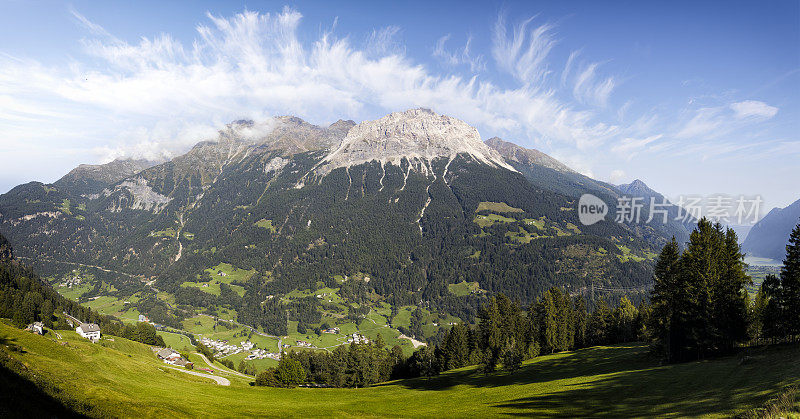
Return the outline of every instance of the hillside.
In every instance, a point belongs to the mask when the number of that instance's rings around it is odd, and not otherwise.
[[[456,370],[431,379],[402,380],[364,389],[285,389],[250,387],[246,381],[229,375],[231,386],[219,386],[206,379],[171,370],[154,358],[149,347],[120,338],[92,344],[69,331],[61,332],[62,340],[52,335],[37,336],[0,323],[1,355],[25,364],[25,377],[32,377],[73,408],[95,417],[141,417],[164,416],[176,417],[265,415],[274,416],[431,416],[488,417],[509,415],[574,417],[600,414],[630,417],[677,416],[728,416],[758,406],[783,386],[800,382],[800,350],[795,346],[751,350],[749,361],[742,364],[737,356],[717,360],[663,366],[646,355],[646,347],[639,345],[600,347],[539,357],[524,364],[522,369],[510,376],[506,373],[482,374],[471,368]]]
[[[635,234],[657,248],[662,247],[673,235],[680,244],[688,241],[689,233],[696,222],[691,216],[684,221],[678,220],[679,208],[670,203],[664,207],[658,207],[657,210],[666,209],[668,216],[666,220],[656,212],[653,220],[649,223],[651,197],[657,205],[665,202],[664,196],[653,190],[638,179],[627,185],[614,185],[593,179],[576,172],[552,157],[535,149],[528,149],[496,137],[486,140],[487,145],[498,152],[517,170],[525,176],[527,180],[538,187],[556,192],[570,197],[577,198],[584,194],[592,194],[598,197],[608,205],[609,211],[608,219],[615,219],[620,198],[642,198],[638,202],[642,205],[639,219],[624,222]]]
[[[752,256],[767,258],[775,260],[782,260],[785,255],[785,246],[787,245],[789,236],[792,230],[800,221],[800,200],[798,200],[784,208],[774,208],[765,216],[752,227],[742,245],[743,251]]]
[[[652,264],[660,244],[673,234],[672,230],[644,224],[621,224],[609,219],[590,226],[580,225],[575,209],[581,186],[591,187],[614,208],[619,193],[612,187],[563,169],[552,161],[538,169],[543,157],[513,160],[481,140],[476,129],[454,118],[423,109],[413,109],[358,124],[343,120],[323,128],[289,116],[263,121],[235,121],[221,129],[216,138],[199,143],[187,153],[107,185],[95,193],[76,193],[74,189],[34,182],[19,186],[0,197],[0,232],[14,244],[17,256],[40,271],[58,290],[73,299],[122,318],[134,319],[144,313],[158,323],[184,329],[186,320],[202,313],[233,319],[273,335],[287,336],[298,326],[314,331],[327,322],[331,325],[362,322],[370,312],[381,312],[386,323],[398,320],[421,341],[435,336],[443,323],[471,321],[484,295],[501,292],[527,304],[553,285],[576,294],[587,294],[595,286],[604,290],[597,296],[614,300],[626,293],[638,304],[650,288]],[[327,304],[312,299],[324,288],[342,298]],[[420,327],[406,326],[408,314],[419,309]],[[222,267],[247,276],[225,276]],[[459,283],[469,291],[457,292]]]

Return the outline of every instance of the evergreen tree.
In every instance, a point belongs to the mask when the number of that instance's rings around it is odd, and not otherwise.
[[[671,241],[664,246],[657,260],[654,270],[654,286],[651,293],[652,315],[650,319],[650,327],[652,335],[656,343],[666,355],[667,359],[671,360],[679,345],[677,337],[672,337],[677,326],[679,317],[686,314],[687,296],[679,282],[680,266],[680,249],[674,236]]]
[[[793,339],[800,334],[800,223],[793,230],[790,235],[788,244],[786,247],[786,256],[784,260],[780,275],[781,283],[781,291],[783,303],[783,318],[785,332],[787,336]]]
[[[573,323],[575,332],[574,333],[574,348],[582,348],[587,346],[587,337],[588,315],[586,308],[585,302],[582,296],[578,296],[573,301]]]

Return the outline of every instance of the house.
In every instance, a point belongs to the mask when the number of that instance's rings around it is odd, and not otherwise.
[[[176,355],[179,357],[180,355],[178,352],[170,348],[164,348],[159,350],[156,354],[157,357],[161,359],[167,359]]]
[[[334,327],[332,328],[325,329],[321,332],[325,333],[332,334],[339,334],[340,330],[340,328],[338,327]]]
[[[35,322],[27,326],[25,330],[41,335],[43,335],[43,323],[41,322]]]
[[[140,322],[149,322],[149,320],[146,315],[140,314],[139,313],[138,320]]]
[[[156,352],[156,356],[164,362],[173,365],[184,367],[193,366],[193,363],[184,358],[180,353],[170,348],[162,348]]]
[[[100,339],[101,335],[100,329],[98,325],[93,323],[83,323],[76,328],[76,332],[81,336],[88,339],[95,341]]]

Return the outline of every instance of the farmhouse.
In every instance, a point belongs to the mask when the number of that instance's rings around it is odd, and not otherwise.
[[[164,348],[156,351],[156,356],[161,359],[166,363],[173,365],[186,367],[194,364],[182,357],[180,353],[170,348]]]
[[[27,326],[25,330],[27,330],[40,335],[43,335],[43,323],[41,322],[35,322]]]
[[[89,339],[93,341],[100,339],[101,335],[100,329],[98,325],[93,323],[83,323],[76,328],[76,332],[81,336],[85,338]]]

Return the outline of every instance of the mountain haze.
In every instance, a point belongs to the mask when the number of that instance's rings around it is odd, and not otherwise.
[[[749,255],[768,258],[776,260],[781,260],[785,257],[789,236],[793,228],[800,223],[800,199],[784,208],[774,208],[765,216],[752,227],[742,245],[743,251]]]

